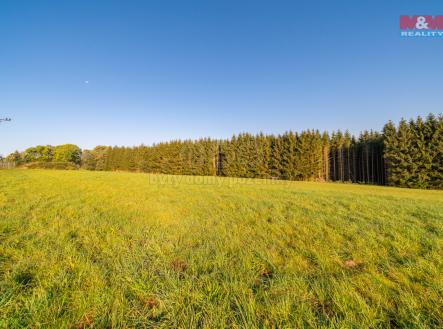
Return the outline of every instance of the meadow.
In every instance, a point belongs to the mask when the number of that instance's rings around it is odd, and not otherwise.
[[[0,170],[0,328],[360,328],[443,328],[443,191],[416,190],[352,184],[276,181],[211,177],[189,177],[110,172],[39,170]]]

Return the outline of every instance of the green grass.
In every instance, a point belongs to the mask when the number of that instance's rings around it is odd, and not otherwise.
[[[400,327],[417,328],[443,327],[443,192],[437,191],[411,190],[371,186],[192,177],[100,172],[25,170],[2,170],[0,174],[0,326],[4,328],[87,328],[161,327],[202,328],[290,328],[313,327],[354,328]]]

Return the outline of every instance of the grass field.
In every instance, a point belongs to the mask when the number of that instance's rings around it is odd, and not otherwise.
[[[443,327],[443,192],[341,184],[331,184],[149,175],[143,174],[75,171],[3,170],[0,174],[0,326],[4,328],[40,327],[61,328],[179,327],[184,328],[270,328],[331,327],[338,328],[397,327],[418,328]]]

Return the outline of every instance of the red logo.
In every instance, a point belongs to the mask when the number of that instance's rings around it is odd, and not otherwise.
[[[443,30],[443,16],[434,16],[424,15],[422,16],[400,16],[400,29],[403,30]]]

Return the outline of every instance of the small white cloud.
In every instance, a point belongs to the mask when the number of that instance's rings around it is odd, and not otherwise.
[[[89,81],[87,80],[83,82],[86,84],[89,84]]]

